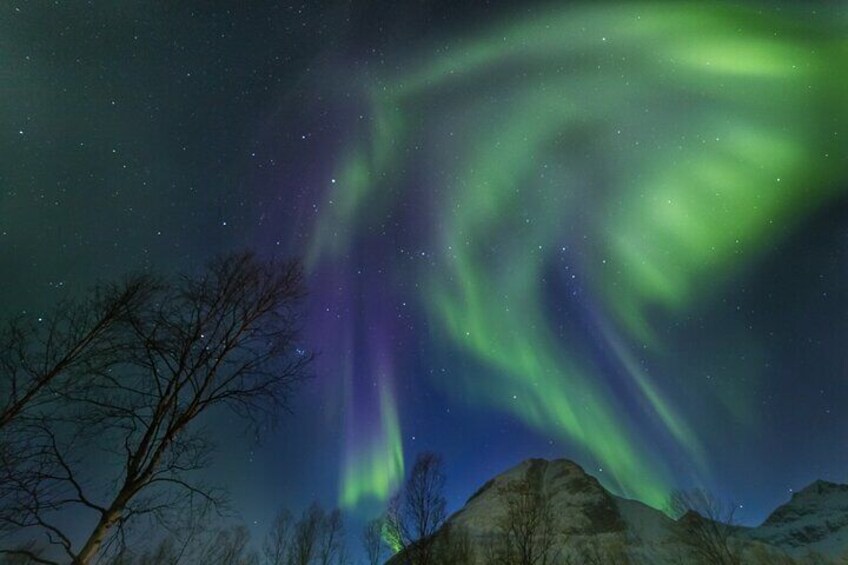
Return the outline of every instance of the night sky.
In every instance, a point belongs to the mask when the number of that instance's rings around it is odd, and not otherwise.
[[[435,450],[445,457],[450,507],[455,511],[485,480],[528,457],[573,458],[615,492],[661,507],[669,489],[701,485],[741,504],[740,519],[751,524],[814,478],[848,481],[848,77],[848,15],[844,3],[554,4],[421,1],[411,2],[229,3],[107,2],[4,2],[0,12],[0,286],[2,314],[38,315],[60,299],[135,269],[169,272],[194,268],[220,251],[250,247],[267,256],[300,256],[310,272],[306,341],[317,354],[314,379],[300,390],[281,426],[257,447],[245,442],[227,414],[212,423],[221,449],[209,477],[230,484],[236,509],[260,532],[280,504],[297,511],[313,500],[343,508],[355,523],[378,513],[419,451]]]

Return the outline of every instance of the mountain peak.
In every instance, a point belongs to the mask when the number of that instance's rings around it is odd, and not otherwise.
[[[807,486],[793,494],[792,499],[814,497],[828,496],[840,492],[848,493],[848,484],[841,484],[819,479],[811,483]]]
[[[542,458],[529,458],[488,481],[469,498],[467,502],[470,502],[495,488],[500,488],[511,482],[518,481],[527,481],[534,487],[545,491],[545,484],[555,479],[575,479],[579,482],[588,480],[590,484],[595,483],[599,488],[600,485],[595,478],[587,474],[581,466],[571,460],[562,458],[550,460]]]
[[[772,544],[784,547],[801,547],[828,552],[830,545],[848,537],[848,485],[821,480],[816,480],[808,486],[793,494],[790,500],[772,512],[755,533],[755,537]]]
[[[797,521],[808,514],[831,510],[846,511],[848,507],[848,485],[821,480],[817,480],[793,494],[789,501],[776,509],[764,522],[762,526],[770,526]]]
[[[543,458],[530,458],[523,461],[514,467],[501,474],[501,477],[520,470],[528,471],[531,469],[537,470],[550,468],[560,471],[576,473],[586,475],[585,470],[578,464],[570,459],[560,458],[550,460]]]
[[[677,524],[663,513],[638,501],[618,497],[606,490],[597,479],[572,460],[532,458],[525,460],[491,479],[471,497],[463,508],[449,518],[448,524],[467,533],[472,544],[481,551],[475,565],[484,563],[485,550],[500,534],[511,506],[512,485],[519,483],[544,499],[556,517],[556,546],[585,563],[582,550],[592,548],[592,555],[616,555],[621,549],[648,562],[672,562],[686,551],[675,539],[673,533],[678,524],[698,525],[708,519],[691,510],[678,519]],[[790,500],[775,510],[761,526],[753,528],[734,527],[730,530],[741,552],[762,552],[764,547],[778,555],[801,556],[812,550],[827,556],[842,555],[848,547],[848,485],[818,480],[794,494]]]
[[[486,535],[496,530],[498,521],[506,513],[508,505],[508,486],[521,482],[549,502],[562,521],[565,531],[572,533],[597,533],[621,531],[624,526],[613,496],[593,477],[585,472],[581,466],[571,460],[563,459],[550,460],[534,458],[526,460],[488,481],[470,498],[463,509],[452,519],[469,529],[475,535]]]

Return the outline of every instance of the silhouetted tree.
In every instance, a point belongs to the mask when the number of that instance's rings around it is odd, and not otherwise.
[[[362,542],[369,565],[378,565],[382,563],[385,552],[385,546],[382,538],[384,521],[381,519],[373,519],[366,524],[362,533]]]
[[[674,491],[669,499],[668,508],[670,514],[679,517],[671,529],[672,538],[689,550],[689,560],[717,565],[737,565],[742,562],[739,553],[734,545],[732,537],[734,526],[735,505],[726,505],[702,488],[689,491]]]
[[[266,537],[263,547],[265,562],[269,565],[340,565],[346,562],[347,555],[344,543],[344,527],[341,513],[338,509],[326,512],[316,502],[304,510],[297,522],[293,520],[288,510],[281,509],[276,516]]]
[[[316,504],[313,505],[306,509],[294,528],[294,534],[292,546],[292,553],[291,562],[295,565],[308,565],[319,555],[322,532],[324,525],[325,516],[323,510]]]
[[[284,509],[280,509],[277,513],[267,534],[263,546],[263,553],[266,565],[288,565],[288,560],[292,550],[292,537],[294,525],[292,517],[288,510]]]
[[[446,516],[446,501],[443,493],[445,480],[441,457],[433,453],[427,452],[418,456],[403,489],[390,500],[386,521],[386,533],[404,554],[404,558],[413,565],[428,565],[436,562],[433,557],[433,536],[444,523]]]
[[[40,475],[61,473],[61,469],[44,457],[44,447],[37,437],[45,416],[56,420],[58,415],[67,412],[67,394],[96,385],[93,380],[99,374],[122,363],[131,344],[125,330],[127,321],[145,307],[156,289],[156,283],[151,277],[135,276],[113,285],[106,285],[93,289],[88,299],[63,302],[49,313],[38,317],[20,316],[8,322],[0,331],[0,530],[18,530],[17,520],[26,504],[28,492],[37,489]]]
[[[249,547],[250,537],[248,530],[242,524],[234,527],[219,530],[213,539],[209,540],[197,557],[187,562],[220,565],[259,565],[259,559],[257,554]]]
[[[0,552],[0,565],[29,565],[42,563],[47,564],[55,563],[44,557],[44,545],[31,540],[15,546],[9,551]]]
[[[549,499],[527,478],[512,481],[498,488],[499,496],[506,506],[506,512],[497,519],[497,538],[490,547],[489,560],[500,565],[546,565],[557,562],[559,553],[556,546],[557,521]]]
[[[580,540],[573,544],[573,551],[569,553],[570,561],[584,565],[628,565],[634,561],[628,554],[625,539],[618,536],[606,536],[594,535]]]
[[[115,327],[116,337],[92,340],[91,351],[119,343],[122,362],[86,364],[84,385],[57,390],[63,410],[35,415],[26,426],[26,441],[32,450],[26,470],[9,488],[16,493],[17,514],[6,521],[17,529],[39,532],[60,548],[75,565],[91,563],[109,537],[117,534],[120,542],[129,521],[145,516],[155,521],[165,520],[169,510],[184,504],[187,497],[200,497],[215,505],[222,501],[222,492],[192,479],[196,471],[206,466],[213,447],[207,432],[196,423],[201,416],[216,408],[227,408],[244,419],[255,433],[274,422],[281,409],[285,409],[294,385],[305,377],[310,356],[297,348],[299,302],[304,293],[301,269],[297,263],[266,263],[247,253],[224,256],[212,261],[201,274],[154,286],[141,308],[127,310]],[[78,550],[58,525],[57,517],[69,510],[83,510],[94,516],[94,525]],[[96,456],[110,455],[119,471],[108,480],[88,475],[91,465],[80,465],[85,455]],[[233,531],[232,541],[242,540],[243,535]]]
[[[179,516],[168,524],[169,529],[162,528],[162,524],[153,524],[137,542],[120,546],[117,552],[105,558],[98,557],[98,563],[105,565],[176,565],[200,563],[211,565],[259,565],[259,555],[251,548],[249,531],[242,524],[233,522],[218,513],[216,507],[200,496],[197,500],[190,500],[186,507],[178,509]]]
[[[157,289],[157,283],[150,276],[132,276],[119,284],[107,285],[93,289],[91,297],[84,300],[63,302],[51,313],[37,318],[20,316],[8,322],[0,332],[0,428],[3,432],[4,444],[12,435],[5,428],[28,414],[41,413],[50,405],[61,402],[62,397],[59,393],[74,387],[84,387],[90,385],[87,378],[123,361],[128,344],[124,324],[128,319],[137,315]]]
[[[433,552],[434,558],[433,562],[442,565],[468,565],[476,562],[474,545],[466,528],[454,523],[446,522],[441,528],[436,536],[434,543]]]
[[[334,509],[325,515],[322,525],[318,551],[320,565],[330,565],[341,562],[345,559],[344,536],[344,528],[341,513],[338,509]]]
[[[125,552],[110,560],[109,565],[180,565],[186,563],[195,563],[207,565],[259,565],[259,555],[250,548],[250,536],[248,530],[242,525],[234,525],[229,527],[209,528],[200,536],[194,539],[187,546],[176,536],[169,536],[163,539],[152,549],[138,556],[134,556]]]

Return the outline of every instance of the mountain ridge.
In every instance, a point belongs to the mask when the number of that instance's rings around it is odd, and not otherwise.
[[[717,521],[719,505],[700,512],[696,504],[676,520],[642,502],[614,495],[578,464],[568,459],[531,459],[525,460],[487,481],[469,497],[464,506],[449,517],[437,536],[448,529],[464,531],[477,551],[476,564],[492,563],[492,557],[480,554],[490,552],[504,530],[504,521],[512,518],[510,492],[517,485],[521,485],[523,496],[536,497],[551,507],[556,526],[552,539],[558,555],[572,554],[569,563],[587,562],[574,548],[591,548],[594,561],[615,563],[664,563],[695,562],[686,557],[692,549],[681,534],[708,525],[703,531],[724,532],[727,546],[739,555],[742,563],[848,563],[848,485],[818,480],[795,492],[787,502],[775,508],[758,527],[743,526]]]

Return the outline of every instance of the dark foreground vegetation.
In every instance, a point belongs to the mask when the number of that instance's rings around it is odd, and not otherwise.
[[[294,388],[306,377],[311,357],[297,346],[304,278],[297,262],[267,263],[246,252],[213,259],[200,273],[171,278],[140,275],[94,289],[87,298],[59,305],[51,315],[35,318],[23,316],[9,321],[0,334],[0,515],[4,556],[27,562],[70,562],[80,565],[103,561],[106,556],[127,554],[129,533],[156,527],[161,532],[182,528],[199,508],[223,509],[226,492],[202,479],[214,447],[204,423],[210,414],[224,409],[240,417],[252,435],[270,427],[287,406]],[[218,537],[232,551],[243,543],[244,533],[237,529]],[[227,555],[217,562],[235,563]]]

